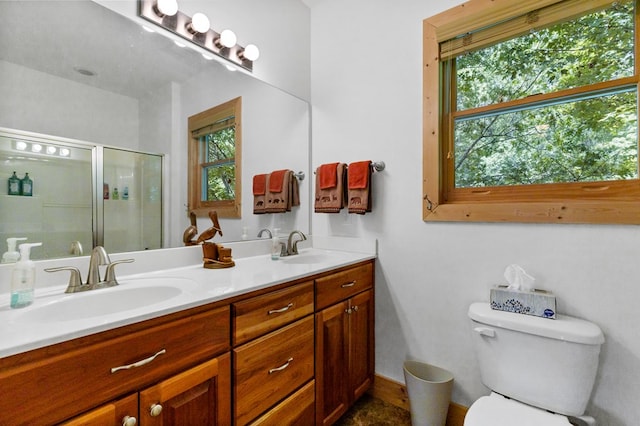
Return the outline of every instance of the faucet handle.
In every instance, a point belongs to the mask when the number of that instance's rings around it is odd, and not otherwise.
[[[62,267],[55,267],[43,269],[47,272],[55,272],[67,270],[71,272],[67,288],[64,293],[72,293],[84,290],[79,269],[75,267],[71,267],[64,266]]]
[[[104,283],[108,286],[114,286],[118,285],[118,283],[115,274],[115,266],[122,263],[130,263],[134,262],[134,259],[124,259],[122,260],[114,261],[109,264],[106,269]]]

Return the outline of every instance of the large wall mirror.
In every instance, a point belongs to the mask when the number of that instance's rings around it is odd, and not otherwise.
[[[279,228],[284,232],[295,229],[310,232],[309,130],[310,112],[308,103],[242,72],[229,70],[224,64],[207,60],[198,52],[188,47],[179,47],[163,34],[145,32],[140,24],[93,1],[0,1],[0,15],[4,24],[0,27],[0,127],[51,137],[65,138],[113,147],[164,155],[164,175],[162,217],[162,247],[182,246],[183,231],[189,226],[187,191],[187,117],[242,96],[242,179],[245,189],[242,193],[240,218],[220,220],[225,235],[216,242],[239,240],[244,233],[254,239],[262,228]],[[253,215],[251,183],[253,175],[286,168],[307,173],[307,179],[300,182],[301,206],[286,214]],[[69,179],[61,174],[75,173],[73,169],[52,167],[46,180]],[[200,232],[210,227],[210,219],[203,217],[197,223]],[[20,217],[5,217],[8,213],[0,210],[0,224]],[[74,187],[55,188],[60,194]],[[78,174],[79,189],[83,187]]]

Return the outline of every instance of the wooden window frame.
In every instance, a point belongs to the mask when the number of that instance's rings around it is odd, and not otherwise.
[[[558,3],[563,0],[471,0],[423,21],[423,220],[449,222],[494,222],[640,224],[640,180],[584,183],[569,183],[487,188],[475,188],[453,199],[447,194],[448,181],[447,166],[444,119],[441,108],[441,67],[439,43],[467,32],[472,31]],[[638,84],[638,60],[639,31],[636,31],[635,76],[629,79]],[[597,0],[584,0],[586,8]]]
[[[242,104],[240,96],[229,101],[192,116],[188,118],[188,210],[199,216],[207,216],[210,210],[215,210],[220,218],[241,218],[241,178],[242,174],[241,161],[242,143],[241,108]],[[202,171],[200,166],[198,138],[193,136],[194,131],[212,125],[218,121],[233,114],[235,118],[235,200],[201,201],[201,193]]]

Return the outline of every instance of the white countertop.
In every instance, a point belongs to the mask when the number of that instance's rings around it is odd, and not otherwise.
[[[236,258],[235,253],[244,251],[234,248],[235,267],[223,269],[204,269],[201,261],[184,266],[118,276],[119,287],[69,294],[63,294],[67,284],[37,288],[33,305],[20,309],[11,309],[8,305],[9,294],[0,294],[0,341],[0,358],[47,346],[53,344],[127,325],[251,292],[260,289],[310,276],[377,257],[374,250],[356,251],[328,250],[320,248],[302,249],[299,256],[317,256],[313,263],[297,263],[293,256],[274,261],[267,254]],[[88,315],[80,320],[33,320],[33,313],[42,307],[55,304],[70,298],[95,297],[115,290],[144,286],[148,280],[149,286],[169,278],[176,278],[179,285],[185,284],[181,295],[163,301],[147,303],[143,300],[130,309],[96,316]],[[155,265],[168,265],[160,259]],[[245,254],[252,254],[250,250],[244,250]],[[141,264],[145,262],[141,255]]]

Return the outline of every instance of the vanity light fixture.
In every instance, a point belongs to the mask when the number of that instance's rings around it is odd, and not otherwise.
[[[198,12],[193,15],[190,22],[184,27],[191,33],[195,34],[197,33],[204,34],[208,32],[210,28],[210,22],[208,17],[202,13]]]
[[[35,154],[53,156],[66,157],[70,157],[71,152],[69,148],[64,147],[55,145],[44,144],[35,142],[27,142],[20,140],[13,140],[13,147],[16,151],[25,152],[30,152]]]
[[[220,37],[213,41],[215,45],[220,48],[226,47],[227,48],[231,48],[235,46],[237,42],[237,37],[233,31],[228,29],[224,29],[220,34]]]
[[[177,0],[158,0],[153,8],[154,12],[160,17],[170,16],[174,16],[178,11]]]
[[[212,52],[212,58],[221,58],[249,72],[253,72],[253,63],[259,58],[259,49],[251,43],[245,47],[237,44],[237,38],[234,32],[227,29],[219,33],[210,28],[209,19],[201,12],[196,13],[191,17],[179,11],[177,0],[138,0],[138,16],[146,21],[172,33],[204,50],[203,57],[209,59],[210,55],[204,55]],[[173,41],[178,44],[177,40]]]
[[[238,56],[242,59],[246,59],[250,61],[254,61],[258,59],[259,55],[259,50],[256,45],[250,44],[244,48],[244,49],[239,52],[238,51]]]

